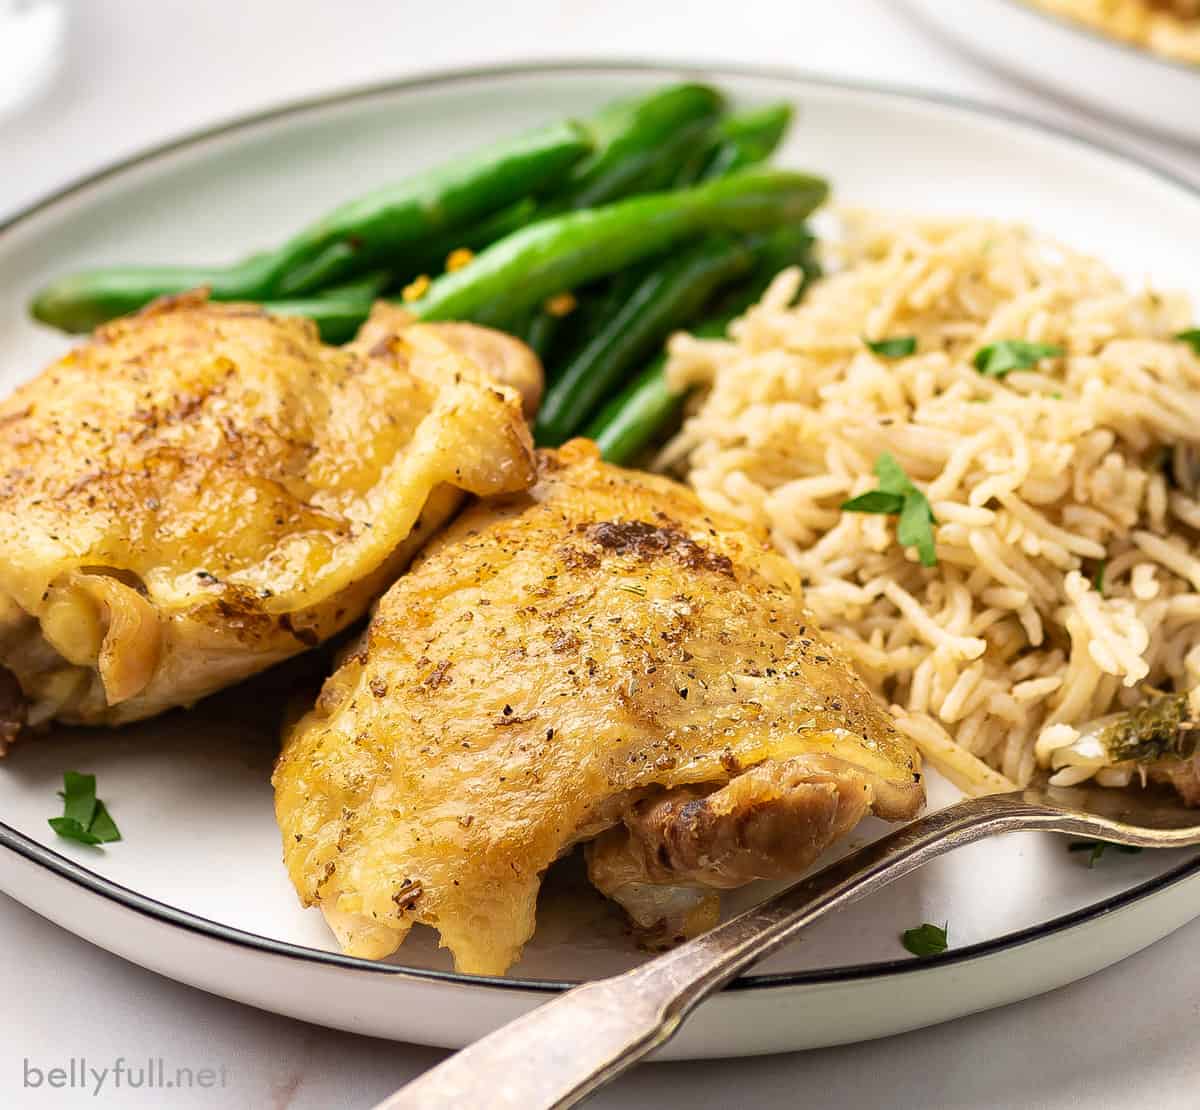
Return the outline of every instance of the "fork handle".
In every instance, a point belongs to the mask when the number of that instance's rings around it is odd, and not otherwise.
[[[700,1001],[750,966],[779,948],[816,919],[880,888],[952,849],[1000,832],[1033,827],[1052,827],[1044,812],[1011,794],[969,799],[915,821],[862,848],[704,934],[625,973],[578,986],[477,1041],[414,1080],[375,1107],[379,1110],[429,1110],[465,1106],[486,1106],[503,1110],[542,1110],[572,1106],[667,1041]]]

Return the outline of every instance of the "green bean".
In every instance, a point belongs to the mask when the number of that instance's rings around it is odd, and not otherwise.
[[[697,144],[689,139],[690,156],[681,162],[665,160],[664,167],[672,173],[672,187],[678,188],[717,178],[762,161],[769,157],[787,131],[794,111],[789,103],[781,102],[722,117],[711,129],[707,142]],[[600,326],[619,308],[632,289],[631,285],[610,291],[608,301],[616,306],[610,311],[602,310],[598,315]],[[552,363],[547,365],[548,372],[555,368]]]
[[[586,435],[595,441],[606,461],[619,465],[625,465],[636,459],[667,427],[678,419],[687,395],[685,391],[676,392],[668,386],[665,375],[667,356],[664,350],[648,366],[619,393],[611,398],[589,426]],[[732,317],[723,316],[694,327],[690,333],[699,338],[722,338]]]
[[[686,83],[667,87],[642,98],[619,101],[603,109],[590,123],[597,140],[593,155],[575,164],[562,188],[550,195],[546,211],[550,213],[594,207],[647,189],[644,179],[662,165],[665,158],[678,157],[680,151],[713,123],[722,107],[723,99],[715,89],[704,85]]]
[[[776,170],[752,169],[689,189],[635,197],[605,207],[568,213],[538,222],[503,239],[475,257],[470,265],[435,279],[424,297],[408,306],[419,318],[427,320],[469,320],[486,324],[519,314],[554,294],[620,271],[708,231],[750,232],[801,221],[827,197],[827,183],[810,175]]]
[[[531,196],[436,245],[415,267],[410,261],[406,273],[411,277],[424,270],[439,268],[450,252],[459,246],[478,251],[546,214],[610,202],[634,191],[668,184],[685,152],[695,146],[697,136],[711,125],[721,105],[721,96],[708,86],[681,84],[657,90],[645,97],[617,102],[603,109],[587,123],[596,140],[597,149],[575,167],[561,191],[542,204]],[[555,336],[563,333],[562,318],[541,311],[527,322],[528,339],[535,350],[548,352]],[[309,279],[291,282],[299,288],[318,288],[334,275],[342,263],[344,244],[336,244],[332,251],[314,261]]]
[[[533,313],[520,333],[527,345],[535,352],[545,365],[561,331],[563,317],[539,309]]]
[[[578,123],[557,123],[465,156],[344,205],[278,247],[229,267],[135,267],[98,269],[64,276],[44,287],[35,297],[30,308],[35,318],[68,331],[84,331],[106,320],[136,310],[156,297],[207,285],[215,300],[262,300],[309,291],[314,280],[331,285],[395,261],[397,257],[445,237],[564,179],[574,165],[592,149],[591,137]]]
[[[536,420],[535,437],[540,444],[559,445],[576,432],[601,400],[621,384],[627,370],[703,307],[717,288],[748,272],[754,258],[744,241],[722,233],[709,236],[644,276],[579,352],[547,392]]]
[[[467,229],[549,183],[560,181],[593,145],[581,125],[568,121],[460,158],[444,166],[348,203],[284,245],[276,291],[285,296],[301,294],[389,262],[434,240]],[[303,263],[323,260],[323,264],[306,276]],[[331,259],[330,250],[341,253]]]
[[[564,312],[560,306],[553,314],[542,307],[534,311],[524,330],[542,360],[548,386],[559,377],[571,352],[577,351],[612,313],[616,286],[624,283],[624,278],[642,267],[632,267],[627,271],[588,283],[569,294],[574,303]],[[556,300],[553,296],[546,304]]]
[[[396,259],[385,287],[397,288],[406,285],[422,274],[436,274],[443,270],[451,253],[461,248],[477,252],[526,225],[536,217],[537,205],[533,198],[527,196],[517,203],[489,216],[471,227],[458,231],[409,255]],[[328,289],[321,288],[319,295],[324,296]],[[333,286],[335,291],[343,286]]]
[[[434,260],[444,260],[454,249],[465,248],[474,251],[485,249],[497,241],[526,226],[537,218],[538,208],[536,200],[531,197],[525,197],[516,203],[486,217],[477,223],[447,238],[434,256]]]
[[[227,268],[194,268],[173,266],[108,268],[73,273],[57,278],[37,292],[30,306],[31,315],[41,322],[68,332],[85,332],[110,319],[136,311],[158,297],[206,286],[214,299],[254,299],[264,295],[271,264],[268,255],[259,255],[247,261]]]
[[[353,270],[358,251],[354,243],[347,240],[339,240],[322,249],[313,257],[305,261],[301,261],[293,268],[277,277],[268,278],[271,293],[287,297],[304,296],[322,291],[332,285],[338,285],[353,279]],[[377,264],[384,260],[376,259]]]
[[[584,122],[594,142],[593,153],[577,162],[561,186],[542,198],[527,197],[511,208],[486,219],[479,225],[444,243],[430,260],[436,263],[457,246],[478,251],[536,220],[567,211],[611,203],[635,192],[648,192],[653,185],[668,186],[671,175],[663,166],[672,167],[703,131],[709,128],[721,109],[723,98],[712,87],[686,82],[658,89],[644,96],[613,102]]]
[[[610,399],[588,427],[586,434],[597,443],[603,457],[612,464],[623,465],[635,460],[679,420],[687,393],[670,389],[665,376],[666,354],[665,350],[618,394]],[[768,236],[755,249],[756,260],[752,278],[715,309],[713,315],[689,329],[697,338],[720,338],[725,335],[729,324],[759,299],[776,273],[790,265],[800,264],[804,272],[803,288],[819,274],[819,268],[811,254],[812,237],[804,228],[788,227]]]
[[[377,298],[392,283],[392,276],[387,270],[377,270],[347,283],[322,289],[317,295],[322,299],[345,301],[366,298]]]
[[[778,146],[790,125],[794,110],[790,104],[782,102],[725,117],[714,129],[714,144],[697,178],[702,181],[714,179],[766,160]]]
[[[793,266],[798,266],[803,274],[797,297],[821,274],[820,265],[813,251],[815,240],[809,228],[803,224],[792,224],[755,237],[752,247],[754,258],[753,268],[748,281],[734,290],[714,307],[714,311],[732,318],[742,315],[746,310],[759,301],[774,278],[782,271]]]
[[[674,187],[682,187],[717,178],[766,160],[776,148],[789,127],[793,112],[791,105],[782,102],[724,116],[712,127],[702,143],[694,144],[689,156],[681,165],[672,183]]]
[[[587,123],[597,138],[598,150],[578,164],[566,189],[540,205],[531,196],[434,248],[420,264],[407,267],[410,277],[423,270],[436,270],[454,247],[466,247],[476,252],[540,217],[577,206],[585,200],[592,205],[623,198],[629,191],[663,188],[672,183],[688,153],[696,148],[698,134],[711,128],[715,140],[704,147],[705,162],[730,145],[756,145],[759,159],[765,158],[787,124],[791,107],[777,106],[736,115],[711,126],[722,100],[711,88],[681,84],[657,91],[644,98],[612,104]],[[518,324],[516,318],[496,316],[493,322],[513,326],[548,363],[551,351],[561,344],[564,336],[580,329],[542,310]],[[741,163],[730,161],[722,164],[722,173],[734,169]]]
[[[369,313],[376,298],[373,294],[364,295],[360,293],[335,296],[325,294],[302,298],[263,302],[261,307],[272,314],[283,316],[296,316],[308,318],[316,324],[321,337],[326,343],[339,344],[349,341],[355,334]]]
[[[710,128],[722,105],[721,95],[707,86],[685,84],[667,87],[638,100],[623,100],[606,106],[590,122],[598,139],[596,152],[576,166],[566,189],[548,198],[538,213],[542,218],[575,209],[610,203],[636,193],[653,192],[673,187],[681,166],[688,160],[702,134]],[[578,329],[564,327],[562,321],[543,311],[528,324],[532,334],[546,349],[545,361],[553,344],[550,337],[561,338],[563,334]]]

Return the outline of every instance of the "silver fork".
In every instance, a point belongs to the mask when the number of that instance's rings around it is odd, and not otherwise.
[[[694,1007],[741,972],[787,943],[812,922],[890,883],[953,849],[999,833],[1031,829],[1070,834],[1138,847],[1182,847],[1200,844],[1200,815],[1163,791],[1050,786],[1043,783],[1013,792],[966,800],[907,824],[698,937],[626,973],[580,985],[465,1048],[380,1103],[376,1110],[425,1110],[469,1106],[523,1110],[571,1107],[670,1039]]]

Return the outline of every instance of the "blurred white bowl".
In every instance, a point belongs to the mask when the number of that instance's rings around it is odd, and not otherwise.
[[[1022,0],[971,0],[954,4],[940,0],[907,0],[908,6],[923,19],[970,52],[1031,83],[1143,127],[1200,144],[1200,66],[1175,61],[1038,9]]]

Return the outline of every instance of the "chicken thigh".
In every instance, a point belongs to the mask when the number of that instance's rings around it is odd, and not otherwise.
[[[588,840],[592,880],[645,927],[687,934],[711,923],[718,888],[800,871],[869,811],[894,820],[911,816],[924,801],[917,754],[805,611],[795,570],[743,526],[708,515],[691,492],[670,480],[604,465],[592,443],[581,440],[539,455],[539,481],[531,491],[475,504],[433,542],[381,600],[362,639],[327,682],[315,707],[290,730],[273,778],[286,863],[303,902],[320,906],[346,953],[380,959],[396,949],[415,922],[435,927],[461,971],[499,974],[515,961],[534,930],[536,898],[545,868],[576,844]]]
[[[387,359],[322,344],[309,321],[272,316],[251,305],[209,303],[196,293],[168,300],[105,327],[0,404],[0,651],[5,735],[48,720],[115,725],[197,699],[324,640],[361,615],[428,536],[454,512],[466,491],[482,495],[523,490],[535,479],[532,448],[516,392],[497,384],[433,326],[393,335]]]

